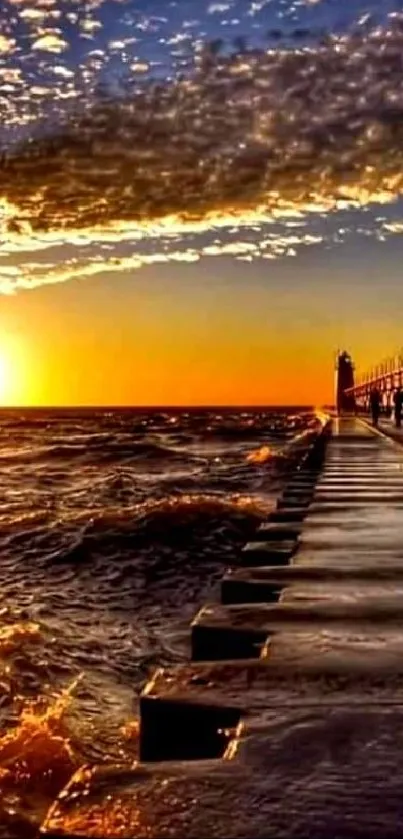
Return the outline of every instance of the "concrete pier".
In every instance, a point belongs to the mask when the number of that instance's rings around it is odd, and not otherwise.
[[[48,815],[42,830],[46,837],[94,836],[111,839],[177,839],[227,836],[231,839],[273,839],[338,836],[344,839],[403,837],[403,458],[403,449],[355,418],[334,419],[331,436],[325,431],[313,444],[278,503],[277,509],[241,552],[236,566],[222,571],[221,602],[206,604],[195,617],[191,628],[192,662],[158,670],[141,696],[140,765],[122,770],[80,770]],[[94,833],[94,817],[102,804],[109,816]]]

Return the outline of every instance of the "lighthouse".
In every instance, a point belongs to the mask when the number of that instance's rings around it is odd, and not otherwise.
[[[345,350],[337,353],[336,368],[336,405],[338,413],[350,413],[355,411],[355,398],[353,393],[345,394],[347,389],[354,387],[354,366],[351,357]]]

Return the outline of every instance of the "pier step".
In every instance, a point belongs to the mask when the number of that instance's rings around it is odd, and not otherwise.
[[[293,494],[295,495],[280,498],[277,504],[277,509],[280,511],[288,511],[290,515],[299,509],[302,514],[306,513],[309,507],[311,501],[311,497],[306,497],[300,496]]]
[[[403,490],[397,490],[392,488],[380,487],[374,489],[370,489],[359,487],[352,487],[347,489],[343,487],[332,489],[318,489],[315,493],[315,505],[322,501],[325,503],[334,502],[351,501],[355,502],[383,504],[387,503],[391,504],[403,501]]]
[[[221,582],[221,600],[224,605],[231,604],[276,602],[285,588],[297,584],[307,584],[313,586],[319,584],[338,585],[342,584],[346,586],[356,584],[363,587],[365,591],[369,586],[377,586],[388,585],[401,587],[403,583],[403,563],[397,565],[379,564],[372,561],[364,564],[319,564],[315,565],[305,564],[266,567],[234,568],[228,569]]]
[[[48,839],[89,836],[108,839],[176,839],[208,837],[219,839],[226,836],[236,839],[267,839],[268,831],[273,839],[333,836],[355,839],[359,836],[394,839],[402,835],[403,811],[401,780],[403,773],[403,711],[375,705],[369,709],[314,707],[309,710],[294,708],[275,709],[259,726],[247,721],[236,746],[227,760],[186,763],[176,762],[120,768],[80,770],[53,806],[44,824],[42,836]],[[373,760],[362,759],[370,753]],[[379,771],[374,777],[374,763]]]
[[[348,529],[344,530],[330,524],[326,527],[313,524],[308,526],[299,539],[299,546],[302,556],[305,551],[321,550],[330,552],[335,549],[342,549],[349,550],[351,557],[356,552],[366,551],[369,556],[376,550],[390,550],[393,554],[400,551],[403,558],[403,543],[399,545],[400,535],[397,529],[391,523],[390,530],[386,527],[380,527],[378,532],[369,527],[367,531],[353,525]]]
[[[297,550],[298,542],[296,538],[291,540],[279,540],[257,541],[248,542],[242,550],[240,556],[240,565],[251,565],[286,564]]]
[[[239,712],[241,722],[266,715],[268,710],[280,713],[286,708],[338,707],[342,706],[364,708],[370,702],[400,706],[403,700],[403,634],[386,631],[364,635],[359,645],[354,631],[349,635],[335,628],[335,632],[322,634],[305,631],[279,634],[269,658],[246,661],[225,661],[218,663],[196,663],[159,670],[152,684],[141,698],[141,731],[140,754],[143,761],[168,759],[171,747],[171,759],[178,759],[183,737],[181,726],[182,715],[188,734],[187,722],[193,715],[200,720],[205,712],[207,720],[213,708],[217,708],[217,716]],[[199,730],[194,728],[192,736],[195,741],[199,741]],[[176,722],[176,740],[172,729],[172,720]]]
[[[317,483],[317,487],[320,488],[329,485],[337,487],[341,485],[352,486],[362,485],[365,486],[376,486],[380,484],[388,486],[400,486],[403,482],[401,473],[397,474],[388,472],[382,473],[372,469],[370,473],[354,473],[352,476],[351,471],[344,473],[339,468],[336,472],[324,473]]]
[[[222,605],[214,604],[203,607],[192,623],[192,660],[197,661],[209,661],[218,659],[257,658],[264,653],[266,640],[278,633],[281,629],[296,633],[304,628],[313,631],[319,625],[321,629],[332,627],[335,622],[341,622],[344,629],[352,626],[359,632],[378,633],[380,624],[392,623],[396,627],[403,628],[403,593],[379,596],[369,589],[367,594],[354,601],[337,595],[337,590],[331,600],[325,593],[314,599],[314,592],[308,588],[304,597],[300,588],[285,588],[285,596],[277,603],[250,605]]]
[[[302,529],[302,523],[297,521],[283,522],[274,522],[270,521],[264,523],[258,527],[255,537],[251,539],[252,542],[257,541],[261,541],[265,542],[273,540],[274,541],[281,539],[291,541],[295,541],[301,533]]]
[[[403,496],[401,500],[394,500],[381,495],[372,498],[356,497],[350,496],[345,499],[337,498],[334,496],[329,497],[329,500],[322,499],[318,502],[315,498],[309,508],[310,514],[321,513],[328,513],[347,512],[351,509],[366,509],[370,507],[384,507],[386,510],[392,503],[394,509],[401,511],[403,508]],[[308,513],[308,507],[305,512]]]
[[[303,506],[297,504],[293,506],[295,507],[289,506],[285,509],[277,509],[269,514],[268,521],[271,522],[302,522],[307,514],[308,509],[307,505]]]

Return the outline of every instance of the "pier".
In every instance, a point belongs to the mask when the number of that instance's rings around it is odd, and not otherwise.
[[[354,367],[351,359],[347,353],[339,353],[336,362],[337,382],[336,386],[337,392],[336,400],[339,408],[350,410],[359,409],[357,411],[368,412],[370,393],[373,388],[378,388],[384,409],[387,415],[392,407],[393,391],[398,387],[403,387],[403,350],[387,358],[380,363],[354,376]]]
[[[191,657],[187,663],[159,669],[145,687],[140,700],[140,762],[134,767],[84,769],[77,773],[45,819],[41,835],[48,837],[96,836],[114,839],[230,837],[234,839],[278,837],[395,837],[403,834],[403,448],[356,416],[340,416],[326,424],[304,454],[272,513],[241,552],[236,566],[222,570],[221,601],[204,604],[191,625]]]

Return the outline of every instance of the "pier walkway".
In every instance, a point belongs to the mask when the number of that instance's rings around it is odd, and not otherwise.
[[[398,443],[403,444],[403,427],[397,428],[392,418],[388,418],[381,416],[379,420],[379,429]]]
[[[330,437],[325,429],[312,453],[295,473],[273,512],[242,551],[237,567],[222,571],[221,602],[203,607],[192,624],[192,660],[186,664],[160,669],[144,690],[141,700],[140,764],[135,768],[85,770],[77,774],[48,816],[43,829],[45,836],[90,836],[131,839],[228,837],[232,839],[264,839],[338,837],[343,839],[403,837],[403,448],[360,420],[348,417],[334,420]]]

